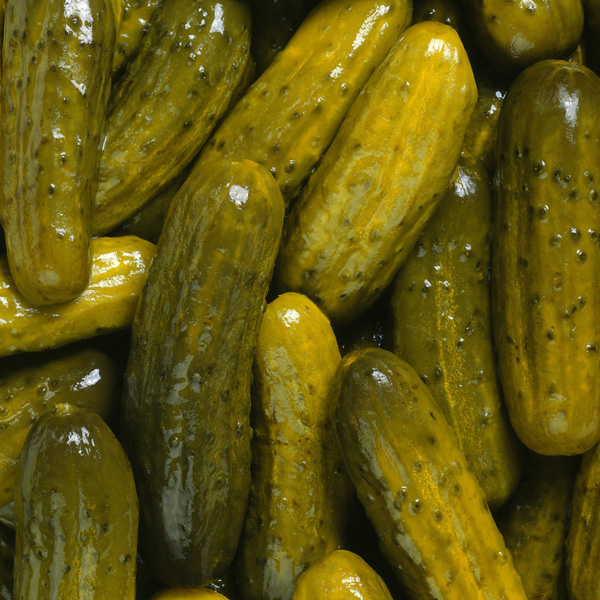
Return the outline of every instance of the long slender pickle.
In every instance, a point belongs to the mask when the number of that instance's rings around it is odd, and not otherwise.
[[[450,425],[454,429],[462,451],[485,493],[490,507],[495,509],[505,502],[516,488],[521,471],[521,444],[513,432],[503,402],[493,345],[489,277],[492,200],[488,170],[479,160],[464,155],[460,160],[443,200],[405,263],[395,278],[391,300],[394,319],[392,330],[394,352],[409,363],[425,382]]]
[[[225,111],[242,77],[249,55],[251,22],[249,9],[243,0],[164,0],[153,13],[148,30],[137,52],[116,84],[110,99],[106,124],[106,138],[99,166],[99,183],[95,201],[93,229],[95,235],[104,234],[133,215],[176,177],[196,155]]]
[[[224,156],[250,159],[266,166],[278,182],[286,204],[290,203],[332,140],[346,113],[370,75],[381,62],[397,38],[409,26],[413,0],[324,0],[310,14],[271,65],[251,87],[215,132],[200,155],[196,168],[208,161]]]
[[[15,505],[17,525],[15,556],[15,598],[19,600],[132,600],[135,596],[135,574],[138,520],[138,504],[131,467],[123,449],[108,426],[95,413],[66,404],[59,405],[38,419],[27,438],[18,472]]]
[[[584,455],[575,482],[570,513],[569,530],[566,544],[567,556],[567,583],[569,600],[588,600],[600,597],[600,581],[598,565],[600,564],[600,539],[596,533],[600,524],[600,446],[597,446]]]
[[[390,352],[379,348],[355,351],[343,358],[339,371],[339,399],[336,430],[345,463],[360,500],[379,537],[381,549],[412,597],[422,600],[527,600],[521,581],[490,512],[483,492],[459,448],[455,435],[423,382],[410,366]]]
[[[144,292],[135,317],[123,399],[122,433],[134,470],[140,501],[140,553],[157,577],[173,587],[200,587],[224,572],[232,562],[242,529],[250,487],[250,389],[253,357],[262,309],[280,241],[284,210],[280,190],[266,169],[252,162],[222,160],[207,165],[190,176],[176,196],[160,238]]]
[[[92,230],[92,212],[98,177],[98,164],[105,111],[110,91],[110,75],[116,32],[114,8],[111,0],[83,0],[76,2],[61,0],[8,0],[3,48],[1,108],[3,117],[2,138],[3,224],[10,267],[17,287],[28,300],[40,305],[60,303],[77,297],[87,285],[91,267],[90,241]]]
[[[247,600],[290,600],[297,578],[307,568],[343,544],[352,496],[351,484],[345,472],[333,429],[334,394],[332,384],[341,359],[336,339],[328,319],[313,302],[299,294],[287,293],[278,297],[267,307],[260,327],[255,355],[251,424],[254,429],[252,479],[248,510],[238,556],[237,570],[241,595]]]
[[[524,459],[525,464],[523,476],[517,490],[500,512],[495,515],[498,526],[512,555],[515,568],[521,577],[524,588],[530,600],[554,600],[560,589],[561,578],[564,574],[564,549],[569,519],[569,511],[574,482],[579,459],[572,457],[552,457],[542,456],[528,451]]]
[[[0,256],[0,357],[25,352],[30,352],[60,347],[70,343],[131,326],[136,306],[155,252],[155,245],[134,236],[124,236],[117,238],[97,238],[92,241],[92,271],[88,285],[82,294],[74,300],[54,306],[37,306],[27,301],[17,290],[13,280],[5,257]]]
[[[600,78],[586,67],[562,61],[540,61],[525,70],[513,84],[506,98],[499,121],[494,182],[495,203],[492,243],[492,274],[493,326],[503,390],[512,425],[523,442],[535,452],[548,455],[580,454],[594,446],[600,439],[600,290],[600,122],[597,117],[600,100]]]
[[[302,293],[310,297],[336,325],[349,323],[370,306],[389,283],[406,258],[441,199],[457,163],[468,123],[477,99],[477,90],[469,60],[459,37],[454,28],[435,22],[423,22],[410,27],[400,38],[364,87],[319,166],[308,182],[289,216],[275,273],[278,289]],[[433,73],[444,85],[444,94],[431,83]]]

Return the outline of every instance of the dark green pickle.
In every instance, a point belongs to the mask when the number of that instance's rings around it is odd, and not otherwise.
[[[159,241],[157,251],[134,322],[123,400],[121,435],[133,464],[140,501],[140,554],[156,576],[172,587],[201,587],[223,573],[232,563],[242,529],[250,487],[251,431],[249,423],[251,368],[261,314],[281,236],[284,208],[279,188],[267,170],[253,162],[224,160],[208,164],[193,173],[176,196]]]
[[[138,505],[132,471],[126,454],[109,428],[96,413],[61,403],[57,408],[39,418],[27,438],[18,471],[15,501],[15,514],[17,523],[14,580],[14,596],[20,600],[130,600],[135,597],[135,577],[138,516]]]

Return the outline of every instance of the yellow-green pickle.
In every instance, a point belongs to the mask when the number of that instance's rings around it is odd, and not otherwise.
[[[465,0],[464,5],[472,26],[471,30],[479,46],[493,66],[513,75],[534,63],[546,59],[566,59],[576,47],[582,35],[584,18],[582,0],[521,0],[517,1],[495,0]]]
[[[378,535],[382,551],[394,568],[397,577],[413,599],[425,600],[526,600],[526,595],[509,553],[491,515],[484,494],[459,447],[456,437],[425,385],[410,366],[390,352],[380,349],[357,350],[343,358],[339,371],[339,402],[337,408],[336,430],[345,463],[360,500]]]
[[[118,394],[118,377],[115,363],[105,354],[92,348],[65,348],[64,350],[34,355],[30,354],[16,358],[4,358],[0,366],[0,508],[13,500],[15,478],[21,451],[28,433],[39,416],[53,409],[60,403],[67,403],[94,411],[107,421],[116,410]]]
[[[95,200],[93,231],[95,235],[102,235],[132,216],[175,178],[196,155],[227,108],[230,100],[242,77],[249,55],[251,25],[249,8],[240,0],[164,0],[153,13],[148,32],[114,88],[110,100],[106,123],[106,138],[99,166],[99,185]]]
[[[289,215],[274,278],[278,289],[295,291],[307,295],[338,325],[350,323],[374,302],[406,259],[426,223],[439,203],[457,162],[469,120],[477,99],[477,89],[469,61],[458,34],[451,27],[435,22],[423,22],[410,27],[398,40],[386,58],[369,80],[352,106],[332,144]],[[430,83],[433,74],[444,81],[444,95]]]
[[[140,502],[140,553],[155,575],[164,583],[176,587],[200,587],[220,575],[232,564],[242,529],[250,487],[250,392],[252,361],[261,314],[281,236],[284,208],[280,190],[266,169],[252,161],[216,161],[195,172],[177,193],[157,246],[157,252],[135,317],[122,406],[122,440],[132,461]]]
[[[393,600],[384,582],[374,570],[358,555],[345,550],[336,550],[326,556],[303,573],[299,579],[293,593],[292,600],[348,600],[352,599],[365,600]]]
[[[578,464],[578,459],[571,457],[547,457],[528,452],[525,457],[525,467],[521,482],[515,493],[504,507],[495,517],[499,528],[512,555],[515,568],[521,577],[528,599],[533,600],[557,600],[564,580],[564,549],[569,518],[569,511],[574,482]]]
[[[110,91],[110,75],[116,32],[115,14],[111,0],[80,0],[76,2],[61,0],[8,0],[2,58],[1,129],[2,220],[10,266],[17,287],[30,302],[45,305],[72,300],[82,292],[88,283],[92,258],[90,248],[93,203],[96,192],[98,164],[107,102]]]
[[[600,559],[600,538],[597,533],[600,526],[600,444],[584,455],[576,478],[570,513],[569,530],[566,544],[567,556],[566,565],[567,587],[570,600],[588,600],[600,597],[600,578],[598,574],[598,566]]]
[[[368,78],[384,58],[398,36],[411,22],[412,0],[323,0],[309,15],[287,45],[232,110],[203,149],[195,168],[211,160],[223,157],[248,158],[266,166],[277,181],[288,206],[336,134],[345,115]]]
[[[36,422],[27,438],[18,471],[15,504],[17,523],[14,578],[15,582],[14,597],[19,600],[132,600],[135,596],[135,575],[138,517],[138,503],[130,464],[122,448],[108,426],[95,413],[66,404],[59,404],[53,411],[46,413]]]
[[[254,430],[251,493],[237,561],[240,594],[244,600],[290,600],[296,581],[304,570],[343,544],[352,493],[352,488],[345,472],[333,430],[334,393],[332,387],[334,377],[341,359],[336,339],[327,318],[311,300],[297,293],[285,293],[269,304],[262,320],[255,353],[251,424]]]
[[[116,238],[98,238],[93,240],[91,245],[93,261],[89,284],[82,294],[74,300],[57,305],[47,306],[37,306],[27,301],[17,290],[5,257],[0,257],[0,357],[20,353],[59,347],[66,344],[130,326],[133,320],[135,309],[155,252],[155,245],[132,235]]]
[[[585,67],[567,61],[540,61],[525,70],[511,87],[500,115],[494,181],[495,204],[492,244],[492,289],[494,334],[504,395],[512,424],[521,440],[533,451],[548,455],[579,454],[593,447],[600,439],[600,247],[600,122],[597,115],[600,102],[600,78]]]
[[[432,219],[426,226],[415,247],[395,278],[391,300],[394,322],[391,328],[394,352],[410,364],[424,381],[457,436],[460,447],[486,495],[490,507],[495,510],[506,501],[516,488],[521,471],[521,445],[511,426],[504,406],[493,348],[489,277],[492,200],[487,169],[479,160],[464,155],[460,160],[443,200]]]

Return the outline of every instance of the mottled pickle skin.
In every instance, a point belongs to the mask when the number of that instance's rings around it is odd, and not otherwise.
[[[393,600],[387,587],[379,575],[357,554],[344,550],[336,550],[325,557],[317,563],[311,566],[300,576],[291,599],[293,600]]]
[[[469,60],[459,37],[453,28],[437,22],[424,22],[412,26],[399,39],[358,96],[321,163],[309,180],[288,218],[275,274],[276,287],[280,291],[295,291],[307,295],[324,311],[335,325],[344,325],[354,320],[377,299],[407,257],[426,223],[442,198],[458,159],[469,120],[477,99],[477,89]],[[431,83],[434,72],[437,80],[443,81],[443,93]]]
[[[242,78],[249,56],[251,21],[250,10],[242,0],[164,0],[153,13],[147,33],[122,76],[115,84],[110,100],[106,121],[106,139],[100,159],[98,190],[95,199],[93,226],[94,235],[103,235],[133,215],[174,179],[194,158],[229,105],[230,100]]]
[[[40,415],[53,409],[60,403],[67,403],[94,411],[106,420],[110,417],[116,407],[119,389],[116,364],[105,354],[92,348],[71,350],[67,348],[63,351],[55,351],[33,357],[28,355],[14,359],[4,359],[0,366],[0,508],[13,500],[15,478],[20,454],[31,426]],[[23,361],[20,365],[15,360]]]
[[[278,183],[288,206],[334,137],[346,113],[370,75],[381,62],[397,38],[409,26],[412,10],[412,0],[324,0],[312,11],[286,46],[237,104],[213,135],[201,153],[196,168],[208,161],[225,156],[251,159],[267,167]]]
[[[60,403],[55,409],[39,418],[27,438],[18,472],[15,502],[17,524],[15,558],[15,600],[132,600],[135,596],[135,576],[138,518],[138,504],[133,476],[127,456],[108,426],[95,413]]]
[[[518,436],[532,451],[547,455],[567,455],[584,453],[600,440],[600,297],[597,292],[600,287],[600,124],[597,117],[600,100],[600,78],[586,67],[562,61],[540,61],[525,70],[514,83],[505,101],[499,122],[494,183],[495,205],[492,242],[492,295],[494,335],[504,396],[512,424]]]
[[[199,587],[207,584],[231,566],[241,534],[250,488],[250,391],[253,356],[263,307],[281,237],[284,208],[279,188],[266,169],[251,161],[215,161],[191,175],[176,196],[158,243],[157,251],[134,322],[122,404],[122,438],[133,464],[140,501],[140,553],[154,574],[166,584],[175,587]]]
[[[405,362],[390,352],[380,349],[357,350],[343,358],[339,371],[339,394],[336,429],[342,454],[359,499],[378,535],[382,551],[394,569],[399,580],[412,597],[425,600],[526,600],[526,596],[510,555],[490,513],[484,494],[460,450],[455,435],[418,374]]]
[[[41,307],[28,302],[17,290],[5,257],[0,257],[0,357],[23,352],[29,352],[60,347],[66,344],[130,326],[133,321],[134,313],[140,295],[155,251],[155,245],[133,236],[124,236],[117,238],[99,238],[92,240],[92,270],[88,286],[77,299],[57,305]]]
[[[600,444],[584,455],[576,479],[571,504],[569,528],[566,544],[566,575],[569,600],[588,600],[600,597],[600,581],[598,577],[598,564],[600,564],[600,538],[597,533],[600,526]]]
[[[112,67],[113,77],[116,78],[121,75],[124,68],[138,48],[144,36],[148,31],[149,22],[154,12],[161,2],[161,0],[112,0],[121,5],[121,18],[117,33],[115,48]]]
[[[485,493],[492,511],[503,504],[515,490],[521,471],[521,444],[513,432],[503,402],[492,338],[489,274],[492,203],[489,173],[481,161],[464,155],[459,161],[447,191],[438,209],[424,230],[411,254],[395,278],[391,300],[393,319],[392,331],[394,352],[409,363],[424,381],[457,436],[460,447]]]
[[[582,35],[584,18],[582,0],[465,0],[465,11],[471,22],[471,30],[481,50],[493,66],[513,75],[517,74],[526,67],[544,59],[564,59],[575,49]]]
[[[512,555],[515,568],[521,577],[528,600],[555,600],[559,591],[564,568],[564,548],[569,518],[569,510],[575,476],[577,472],[578,460],[573,457],[546,457],[528,451],[524,461],[525,465],[522,479],[515,493],[501,511],[495,515],[498,526]]]
[[[4,200],[2,218],[10,267],[17,287],[28,300],[39,305],[57,304],[76,298],[88,284],[91,266],[92,209],[97,185],[98,162],[106,107],[110,90],[110,72],[116,33],[114,8],[110,0],[80,0],[76,2],[61,0],[8,0],[3,48],[1,108],[2,112],[2,188]]]
[[[300,294],[285,293],[269,304],[262,319],[255,353],[251,421],[254,432],[253,444],[252,482],[247,515],[238,553],[237,567],[240,595],[246,600],[290,600],[297,579],[306,568],[343,544],[353,493],[336,442],[332,424],[334,404],[333,380],[341,359],[336,339],[328,319],[313,302]]]

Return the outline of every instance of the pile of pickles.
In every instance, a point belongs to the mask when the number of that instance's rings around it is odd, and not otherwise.
[[[0,0],[3,37],[0,102],[0,600],[600,600],[600,0]]]

